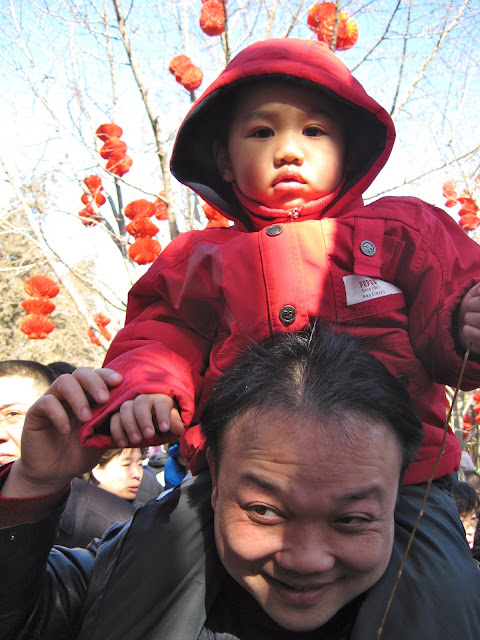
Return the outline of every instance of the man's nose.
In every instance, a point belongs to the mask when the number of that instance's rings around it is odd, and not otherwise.
[[[5,427],[5,426],[1,420],[0,422],[0,443],[9,442],[7,441],[11,440],[11,436],[9,432]]]
[[[277,147],[275,155],[275,162],[280,165],[283,164],[295,164],[299,165],[303,162],[304,158],[303,150],[297,135],[291,133],[287,133],[277,137]]]
[[[279,566],[286,570],[307,574],[322,573],[330,570],[334,567],[336,560],[333,537],[327,527],[309,526],[300,527],[297,525],[292,531],[288,531],[283,540],[282,549],[274,555]]]

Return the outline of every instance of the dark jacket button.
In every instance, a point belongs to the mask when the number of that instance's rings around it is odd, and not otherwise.
[[[295,308],[291,305],[286,305],[280,310],[279,317],[281,321],[284,326],[288,326],[294,322],[296,317],[296,312]]]
[[[266,230],[266,234],[269,236],[274,236],[278,235],[283,232],[282,231],[282,227],[277,224],[269,226]]]
[[[364,255],[368,256],[372,256],[375,255],[376,251],[376,247],[374,243],[368,240],[364,240],[366,241],[362,241],[360,245],[360,249]]]

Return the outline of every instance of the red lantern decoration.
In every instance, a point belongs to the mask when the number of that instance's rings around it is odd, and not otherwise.
[[[169,70],[175,77],[179,73],[179,69],[187,65],[192,64],[190,59],[187,55],[183,54],[179,54],[172,59],[169,64]]]
[[[148,264],[154,261],[161,251],[161,245],[155,238],[137,238],[134,243],[129,246],[128,253],[131,259],[140,265]]]
[[[203,207],[204,213],[208,220],[209,221],[205,228],[219,227],[226,228],[231,226],[229,220],[207,203],[204,203]]]
[[[25,333],[29,339],[45,339],[54,330],[55,326],[54,322],[49,318],[43,315],[29,315],[21,321],[20,326],[21,331]]]
[[[24,286],[25,292],[32,297],[43,298],[41,297],[51,298],[55,297],[60,292],[59,286],[53,279],[46,275],[41,275],[31,276],[25,281]]]
[[[145,217],[137,217],[130,223],[124,228],[130,234],[135,237],[153,237],[158,233],[159,229],[149,218]]]
[[[123,131],[121,127],[113,123],[104,124],[99,126],[96,131],[96,135],[100,140],[105,141],[109,138],[119,138],[123,135]]]
[[[102,158],[107,159],[106,169],[117,176],[121,177],[130,170],[133,162],[131,158],[126,154],[127,146],[125,142],[119,140],[124,131],[117,125],[113,123],[100,125],[96,131],[97,137],[105,143],[100,150],[100,154]]]
[[[201,30],[208,36],[217,36],[222,34],[225,30],[225,10],[222,2],[218,0],[206,0],[202,5],[199,21]]]
[[[183,72],[180,78],[180,82],[186,90],[191,92],[197,89],[201,85],[203,78],[203,73],[200,68],[193,65],[189,65]]]
[[[21,304],[26,313],[30,315],[47,315],[52,313],[56,309],[56,305],[47,298],[28,298],[30,299],[22,300]]]
[[[323,2],[315,4],[310,10],[308,14],[307,23],[310,29],[317,33],[318,40],[325,42],[330,46],[333,37],[333,33],[337,11],[335,3],[331,2]],[[356,42],[358,38],[358,26],[356,20],[348,14],[340,11],[338,14],[337,31],[336,50],[346,50],[352,47]]]
[[[469,213],[460,217],[459,224],[465,231],[474,230],[478,227],[480,223],[480,219],[474,214]]]
[[[136,219],[138,217],[144,217],[149,218],[156,214],[156,210],[155,205],[149,201],[145,199],[139,199],[129,203],[125,208],[124,213],[126,217],[132,220]]]
[[[156,210],[155,214],[155,218],[161,221],[168,219],[168,213],[167,206],[163,199],[160,197],[155,200],[154,205]],[[166,195],[162,191],[159,195],[164,197]]]
[[[101,346],[101,344],[96,335],[95,334],[94,330],[91,328],[89,328],[87,332],[87,334],[91,343],[97,345],[97,346]]]

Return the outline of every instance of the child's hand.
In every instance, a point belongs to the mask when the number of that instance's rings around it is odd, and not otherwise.
[[[110,399],[109,388],[116,386],[122,381],[122,375],[110,369],[92,370],[82,366],[73,373],[60,376],[50,387],[45,394],[32,405],[26,415],[21,440],[21,457],[15,462],[2,490],[3,495],[13,497],[40,496],[59,490],[66,486],[74,477],[87,471],[97,464],[102,452],[95,449],[82,447],[78,435],[79,426],[91,418],[90,403],[104,404]]]
[[[173,399],[165,394],[142,394],[131,400],[124,402],[117,413],[113,414],[110,421],[110,429],[112,437],[120,448],[135,447],[143,440],[150,440],[156,432],[169,433],[178,437],[183,431],[184,427],[178,411],[175,407]]]
[[[480,283],[476,283],[465,295],[460,305],[459,312],[459,340],[466,349],[471,342],[471,352],[480,353]]]

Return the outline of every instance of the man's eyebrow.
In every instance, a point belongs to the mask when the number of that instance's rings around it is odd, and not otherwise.
[[[272,494],[278,495],[284,492],[281,486],[263,477],[258,476],[254,473],[250,472],[246,472],[241,474],[239,480],[239,484],[250,486],[254,488],[258,488],[266,491]]]
[[[385,493],[383,488],[378,485],[373,486],[364,489],[356,490],[344,494],[340,494],[336,496],[336,500],[343,502],[350,502],[361,501],[367,499],[378,499],[382,497]]]

